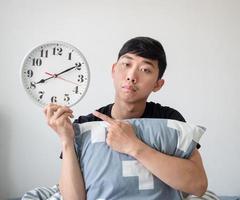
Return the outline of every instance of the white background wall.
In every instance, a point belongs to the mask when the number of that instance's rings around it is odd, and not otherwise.
[[[177,1],[151,0],[105,0],[100,1],[48,0],[35,1],[31,0],[0,0],[0,129],[0,200],[21,195],[26,191],[38,186],[51,186],[59,181],[60,161],[58,157],[61,148],[57,137],[46,124],[41,108],[36,106],[26,95],[20,83],[19,74],[21,61],[27,52],[35,46],[47,41],[60,40],[71,43],[80,49],[88,60],[91,71],[91,81],[89,89],[85,97],[80,103],[73,107],[75,117],[81,114],[88,114],[97,108],[113,101],[114,92],[110,75],[112,63],[116,60],[119,49],[126,40],[136,36],[148,36],[158,39],[164,46],[167,54],[168,66],[165,76],[166,84],[160,92],[153,95],[148,99],[178,109],[188,121],[206,126],[208,130],[201,142],[202,148],[200,149],[208,176],[209,182],[209,189],[220,195],[235,195],[240,194],[240,161],[239,157],[240,125],[239,117],[240,109],[240,65],[240,42],[239,38],[240,34],[240,0],[181,0]]]

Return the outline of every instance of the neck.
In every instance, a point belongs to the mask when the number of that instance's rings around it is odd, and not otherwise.
[[[136,118],[140,118],[143,114],[146,106],[146,102],[145,101],[143,102],[132,103],[124,102],[120,102],[115,100],[115,102],[112,108],[111,114],[114,119],[125,119]]]

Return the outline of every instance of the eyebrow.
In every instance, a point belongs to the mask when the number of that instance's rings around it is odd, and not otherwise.
[[[146,59],[144,59],[143,62],[147,64],[148,64],[154,68],[155,68],[154,64],[150,61]],[[134,58],[130,56],[126,55],[123,55],[122,58],[126,58],[132,60],[134,60]]]

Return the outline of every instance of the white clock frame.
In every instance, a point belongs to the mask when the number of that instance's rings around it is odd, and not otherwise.
[[[86,59],[79,49],[71,44],[65,42],[59,41],[50,41],[36,46],[29,51],[25,56],[21,64],[20,77],[22,85],[25,91],[28,95],[37,105],[44,106],[48,103],[52,103],[51,102],[49,98],[48,100],[39,97],[37,100],[36,94],[34,90],[29,88],[31,83],[37,87],[36,85],[39,84],[41,89],[45,84],[49,84],[49,90],[54,90],[54,84],[52,83],[50,84],[46,82],[52,82],[55,78],[55,88],[58,89],[59,94],[61,89],[56,86],[62,86],[63,93],[65,88],[70,88],[69,84],[75,84],[75,94],[71,94],[74,100],[70,103],[61,99],[61,101],[57,102],[53,102],[61,105],[65,105],[71,107],[78,103],[85,95],[88,89],[90,81],[90,73],[89,66]],[[69,68],[73,54],[75,59],[72,62],[72,67],[75,62],[75,67],[64,74],[58,75],[57,74],[67,68],[60,67],[58,70],[56,67],[49,70],[57,72],[50,75],[45,73],[39,69],[44,62],[49,58],[49,62],[58,65],[63,65],[69,62],[68,68]],[[78,75],[78,79],[74,82],[70,79],[74,76],[73,72],[78,73],[76,71],[77,69],[83,73],[80,80],[80,75]],[[31,82],[31,77],[26,77],[32,75],[34,73],[40,73],[36,75],[37,80]],[[35,72],[30,70],[30,63],[34,64]],[[63,76],[67,74],[71,76],[66,80]],[[40,80],[45,79],[53,79],[45,81],[40,84]],[[67,99],[71,97],[67,96],[63,96],[63,99]],[[62,55],[65,55],[64,59],[60,59]],[[77,83],[81,80],[83,84]],[[52,52],[48,51],[51,50],[50,46],[52,46]],[[35,55],[37,52],[38,56],[36,58]],[[64,79],[65,79],[65,83],[61,82]],[[51,53],[51,59],[48,57]],[[55,94],[46,94],[50,96]],[[56,97],[55,100],[57,99],[56,95],[51,97]],[[48,87],[45,85],[45,90]],[[60,51],[56,52],[58,48]],[[80,88],[80,91],[76,90]],[[38,83],[35,81],[39,80]],[[58,53],[61,52],[61,55]],[[49,91],[53,93],[53,91]],[[65,49],[61,48],[64,47]]]

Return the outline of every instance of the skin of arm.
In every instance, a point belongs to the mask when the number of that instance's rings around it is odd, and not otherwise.
[[[59,184],[59,188],[64,200],[86,200],[86,194],[82,174],[79,165],[74,146],[74,133],[72,124],[69,118],[73,118],[72,111],[68,107],[56,105],[57,104],[48,104],[44,109],[44,113],[46,117],[48,125],[58,134],[61,143],[63,155],[62,165],[60,179]]]
[[[167,155],[156,150],[150,147],[137,138],[133,128],[130,124],[124,121],[118,120],[113,119],[99,112],[95,111],[93,114],[97,117],[108,123],[108,135],[106,139],[107,144],[114,150],[123,153],[133,156],[135,158],[145,167],[153,174],[167,184],[174,188],[174,189],[198,196],[202,196],[205,192],[208,184],[207,179],[200,154],[195,148],[192,155],[189,159],[185,159]]]
[[[194,150],[192,155],[189,159],[185,159],[167,155],[163,153],[159,152],[145,144],[139,144],[143,142],[140,141],[139,143],[135,143],[136,146],[132,149],[135,149],[129,154],[134,157],[150,171],[156,176],[160,178],[164,182],[174,188],[181,191],[198,196],[202,196],[206,192],[208,183],[207,184],[207,179],[200,154],[197,149]]]

